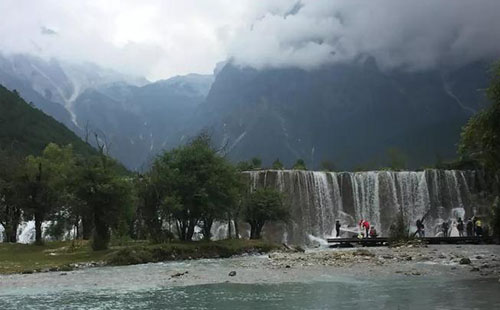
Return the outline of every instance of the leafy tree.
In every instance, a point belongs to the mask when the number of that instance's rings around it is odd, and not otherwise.
[[[181,240],[191,240],[197,225],[201,227],[205,239],[210,239],[211,235],[210,231],[215,220],[224,219],[234,203],[240,178],[239,174],[226,159],[218,155],[216,151],[210,146],[210,138],[202,134],[186,145],[165,153],[156,159],[152,170],[163,176],[162,187],[166,189],[163,201],[164,207],[175,219],[178,235]]]
[[[272,169],[277,170],[283,170],[284,168],[284,166],[279,159],[278,157],[272,164]]]
[[[254,168],[253,164],[247,161],[241,161],[237,163],[236,167],[238,171],[249,171],[254,169]]]
[[[464,159],[472,159],[477,161],[485,167],[493,172],[497,172],[500,168],[500,62],[497,62],[492,69],[492,76],[489,88],[487,90],[487,95],[491,102],[491,105],[471,118],[462,130],[461,137],[461,141],[459,147],[459,152]]]
[[[83,202],[83,207],[84,211],[88,216],[88,220],[93,223],[92,248],[95,250],[102,250],[108,247],[111,235],[111,228],[116,228],[122,218],[129,216],[132,211],[132,189],[130,181],[117,173],[118,167],[115,161],[101,153],[100,155],[91,157],[84,160],[77,169],[75,192],[76,196]]]
[[[306,165],[303,159],[298,159],[294,165],[293,164],[293,169],[296,170],[307,170]]]
[[[162,173],[156,169],[152,169],[147,175],[138,175],[135,180],[135,187],[137,195],[136,233],[138,238],[145,237],[152,241],[157,243],[166,241],[170,236],[170,232],[164,230],[164,224],[168,219],[170,214],[163,209],[163,198],[166,194],[164,184],[161,179]]]
[[[262,164],[262,160],[261,159],[257,157],[253,157],[251,160],[252,167],[253,169],[257,169],[261,168]]]
[[[46,220],[63,205],[64,201],[62,198],[67,190],[70,178],[73,176],[75,164],[71,145],[62,148],[51,142],[45,149],[41,156],[28,156],[24,168],[22,180],[22,185],[20,189],[21,194],[24,198],[22,203],[24,212],[35,220],[35,243],[39,244],[43,243],[42,236],[42,223]]]
[[[17,242],[17,230],[21,217],[21,209],[19,203],[17,186],[18,184],[17,179],[17,175],[21,166],[21,162],[18,157],[0,149],[0,223],[4,228],[4,242]]]
[[[261,232],[266,222],[271,221],[286,221],[290,216],[288,207],[284,207],[282,193],[272,189],[262,188],[250,193],[250,194],[247,200],[244,212],[244,220],[250,224],[251,230],[250,239],[261,239]]]

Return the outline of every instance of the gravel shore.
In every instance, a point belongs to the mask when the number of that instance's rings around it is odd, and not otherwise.
[[[21,290],[45,291],[78,290],[82,287],[93,287],[101,289],[135,289],[140,288],[149,289],[168,286],[180,286],[217,283],[274,283],[328,281],[346,281],[391,278],[408,278],[431,279],[437,277],[453,280],[488,279],[500,280],[500,245],[431,245],[427,246],[415,246],[333,249],[322,249],[308,250],[303,253],[277,252],[264,255],[248,255],[224,259],[205,259],[126,266],[90,268],[66,272],[53,272],[29,274],[0,275],[0,293],[15,293]]]

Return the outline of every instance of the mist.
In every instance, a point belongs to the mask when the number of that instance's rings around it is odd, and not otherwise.
[[[150,0],[144,1],[63,1],[47,0],[33,1],[5,0],[0,3],[2,18],[0,22],[0,53],[28,53],[48,59],[53,58],[73,62],[90,62],[125,73],[142,76],[155,80],[186,73],[212,73],[216,63],[230,59],[237,65],[254,67],[258,69],[292,67],[312,69],[328,64],[351,61],[361,57],[374,56],[381,67],[388,69],[423,70],[440,65],[458,65],[484,59],[491,59],[500,56],[500,1],[494,0],[469,1],[465,0],[443,1],[428,0],[412,1],[390,0],[370,1],[348,0],[286,0],[264,1],[197,0],[171,1]]]
[[[488,59],[500,56],[500,1],[491,0],[483,1],[435,1],[431,0],[415,1],[388,0],[374,1],[342,0],[338,1],[322,0],[309,1],[283,2],[281,6],[268,10],[246,28],[241,30],[228,47],[229,54],[236,64],[258,68],[277,67],[296,67],[311,69],[327,64],[350,61],[363,56],[374,56],[380,66],[387,69],[400,68],[407,70],[423,70],[440,65],[459,65],[483,59]]]

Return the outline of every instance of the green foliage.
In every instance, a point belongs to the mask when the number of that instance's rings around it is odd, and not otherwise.
[[[497,62],[492,69],[492,75],[490,85],[487,91],[487,95],[491,102],[491,105],[471,118],[462,130],[461,139],[459,147],[459,152],[463,158],[476,160],[489,170],[496,172],[500,170],[500,62]]]
[[[236,167],[238,171],[249,171],[254,170],[254,167],[251,162],[245,161],[241,161],[237,163]]]
[[[322,171],[329,171],[327,172],[335,171],[336,169],[335,164],[331,161],[327,160],[323,160],[321,163],[320,168]]]
[[[272,189],[260,188],[250,194],[246,202],[243,216],[245,221],[249,223],[251,227],[251,239],[259,239],[261,236],[261,232],[266,222],[271,221],[284,221],[288,220],[290,213],[289,208],[286,207],[283,202],[283,197],[281,193]]]
[[[283,170],[284,168],[284,166],[279,159],[278,157],[272,164],[272,169],[277,170]]]
[[[2,225],[4,229],[4,240],[7,242],[16,242],[17,230],[21,217],[21,208],[19,203],[20,201],[18,193],[18,176],[21,166],[21,160],[15,155],[0,149],[0,225]]]
[[[164,222],[170,217],[174,219],[177,232],[181,240],[192,240],[195,226],[202,227],[204,238],[209,240],[211,236],[210,230],[214,221],[220,219],[225,219],[235,203],[242,185],[240,180],[241,176],[237,171],[226,159],[222,157],[211,147],[209,137],[202,135],[196,138],[190,143],[163,154],[156,159],[149,174],[150,184],[144,188],[141,195],[143,202],[146,195],[151,196],[147,213],[152,221],[159,220],[155,227],[162,227]]]
[[[392,147],[393,148],[388,148],[386,152],[389,160],[389,168],[390,168],[397,171],[406,169],[407,165],[407,156],[400,150],[398,148]]]
[[[256,156],[249,161],[241,161],[237,163],[236,168],[239,171],[249,171],[254,170],[261,169],[262,164],[262,160]]]
[[[23,198],[21,201],[21,206],[25,214],[29,217],[33,217],[35,221],[35,237],[37,245],[42,243],[42,236],[41,225],[43,221],[48,220],[50,216],[62,208],[66,202],[65,198],[69,190],[70,179],[73,175],[75,168],[75,161],[71,145],[62,148],[55,144],[51,143],[45,148],[41,156],[27,156],[22,174],[21,183],[18,189],[19,193]]]
[[[261,159],[257,157],[253,157],[251,160],[251,163],[254,169],[256,169],[261,168],[262,164],[262,160]]]
[[[32,107],[21,98],[15,91],[11,92],[0,85],[0,148],[8,148],[23,156],[35,154],[40,155],[47,145],[52,142],[62,145],[66,145],[71,144],[76,152],[83,155],[96,154],[95,150],[89,145],[85,143],[66,127],[41,111]]]
[[[305,162],[303,159],[298,159],[294,165],[293,165],[292,169],[297,170],[307,170]]]
[[[131,217],[133,212],[132,185],[130,181],[126,178],[117,174],[116,161],[102,154],[98,156],[91,157],[83,161],[76,171],[76,178],[74,183],[76,196],[83,202],[82,210],[85,215],[93,222],[94,230],[92,238],[92,248],[95,250],[102,250],[108,247],[111,235],[111,228],[118,228],[120,221],[124,218]]]

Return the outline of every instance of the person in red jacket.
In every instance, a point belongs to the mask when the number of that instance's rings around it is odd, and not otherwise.
[[[365,236],[367,237],[369,236],[370,224],[368,221],[364,220],[362,225],[363,225],[364,230],[365,228]]]

